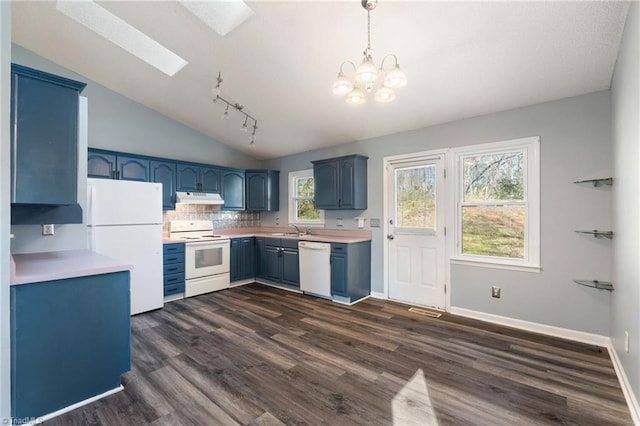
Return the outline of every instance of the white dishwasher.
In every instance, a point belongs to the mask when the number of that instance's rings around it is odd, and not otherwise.
[[[301,291],[322,297],[331,298],[331,289],[330,258],[331,244],[327,243],[306,241],[299,241],[298,245],[299,251],[300,287]]]

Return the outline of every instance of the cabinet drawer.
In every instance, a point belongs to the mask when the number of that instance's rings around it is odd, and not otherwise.
[[[164,296],[169,296],[174,294],[183,293],[184,293],[185,287],[184,283],[180,284],[177,284],[169,286],[165,286],[164,289]]]
[[[347,253],[347,244],[345,243],[332,243],[331,246],[331,252],[339,254],[340,253]]]
[[[298,247],[298,240],[292,239],[281,239],[281,245],[279,245],[283,248],[293,248],[297,249]]]
[[[184,244],[182,243],[170,243],[168,244],[164,244],[163,247],[163,253],[164,255],[174,253],[184,253]]]
[[[265,238],[264,241],[265,246],[278,247],[280,247],[281,239],[277,238]]]
[[[185,267],[184,263],[183,262],[181,263],[177,263],[165,265],[163,267],[163,271],[164,275],[167,275],[180,273],[184,273]]]
[[[173,285],[180,284],[184,284],[185,280],[185,276],[183,271],[179,273],[169,274],[164,276],[163,284],[165,288],[166,287]]]
[[[184,263],[184,253],[168,253],[170,254],[165,254],[163,257],[163,264],[166,265],[176,263]]]

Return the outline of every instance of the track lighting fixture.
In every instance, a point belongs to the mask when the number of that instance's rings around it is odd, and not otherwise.
[[[383,83],[376,91],[374,97],[376,101],[383,103],[390,102],[395,99],[395,94],[394,90],[405,86],[407,82],[404,72],[400,69],[396,55],[392,54],[387,55],[383,58],[379,70],[373,59],[373,50],[371,49],[370,34],[370,11],[374,9],[377,5],[377,0],[361,0],[361,5],[367,11],[368,27],[367,46],[363,53],[363,59],[361,64],[357,66],[352,61],[346,61],[341,64],[338,76],[333,85],[333,93],[337,95],[346,95],[346,103],[358,105],[366,102],[366,93],[373,91],[376,81],[379,81],[378,77],[382,76]],[[343,69],[345,64],[351,65],[354,70],[354,78],[349,78],[344,74]],[[393,68],[388,71],[384,68],[385,61],[389,58],[393,58],[395,62]]]
[[[222,84],[223,80],[220,72],[216,79],[216,83],[212,90],[212,94],[214,95],[213,102],[216,103],[223,102],[226,106],[222,118],[226,120],[230,120],[229,111],[230,107],[231,107],[245,116],[244,124],[239,129],[244,132],[249,132],[248,120],[253,120],[252,132],[249,139],[252,146],[256,143],[257,119],[244,111],[244,106],[238,103],[234,103],[224,98],[220,95],[221,93]]]

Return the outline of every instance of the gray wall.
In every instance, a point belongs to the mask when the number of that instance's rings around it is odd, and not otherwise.
[[[89,147],[108,149],[169,158],[244,168],[251,168],[259,166],[258,161],[200,133],[100,85],[80,75],[58,65],[13,43],[11,57],[13,62],[88,83],[82,94],[89,99]]]
[[[10,82],[11,36],[11,2],[0,2],[0,254],[0,391],[0,420],[8,419],[10,415],[10,351],[9,328],[9,260],[7,255],[9,249],[10,197],[9,193],[10,169],[10,145],[9,141],[10,137]]]
[[[440,125],[263,162],[263,166],[281,170],[281,211],[262,215],[262,225],[287,223],[287,173],[291,171],[311,168],[309,161],[354,153],[368,155],[368,211],[327,212],[327,228],[335,228],[335,218],[345,218],[345,228],[355,228],[353,217],[360,214],[368,218],[383,218],[383,157],[393,155],[535,136],[541,136],[541,252],[542,272],[536,273],[503,270],[457,265],[451,267],[452,306],[554,326],[605,335],[609,335],[609,313],[610,293],[580,286],[573,282],[574,278],[610,280],[611,244],[609,240],[599,240],[574,233],[574,229],[611,229],[611,190],[571,183],[582,178],[609,176],[611,172],[610,111],[610,93],[605,91]],[[372,291],[384,292],[383,228],[372,228]],[[491,285],[502,286],[502,299],[490,298]]]
[[[640,5],[634,1],[630,7],[612,84],[612,112],[614,173],[613,202],[613,226],[615,234],[613,250],[613,281],[616,288],[612,295],[611,306],[611,338],[636,397],[640,397],[640,230],[639,222],[640,214],[640,105],[639,95],[640,91],[639,77],[640,73],[639,43],[640,37]],[[624,332],[629,332],[630,350],[627,354],[624,348]]]

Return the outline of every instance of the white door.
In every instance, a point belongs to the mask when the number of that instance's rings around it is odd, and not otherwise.
[[[445,213],[444,192],[444,155],[414,161],[390,162],[388,169],[388,216],[389,220],[387,240],[389,298],[407,303],[443,309],[445,308],[445,240],[444,217]]]

